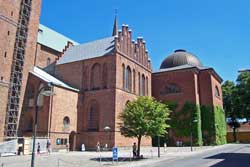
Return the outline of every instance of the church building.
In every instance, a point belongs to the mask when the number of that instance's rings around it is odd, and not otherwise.
[[[41,0],[13,0],[8,3],[0,3],[0,42],[0,118],[0,142],[21,137],[27,137],[31,140],[34,132],[35,114],[36,108],[38,112],[38,123],[37,134],[39,138],[49,139],[54,150],[66,149],[68,145],[70,150],[79,150],[83,143],[88,150],[94,149],[97,143],[110,148],[114,146],[124,147],[132,145],[137,139],[122,137],[119,126],[120,120],[119,116],[129,101],[133,101],[139,96],[151,96],[160,101],[167,104],[172,110],[170,123],[171,127],[163,140],[173,145],[177,143],[190,144],[190,131],[193,135],[194,144],[224,144],[226,134],[225,125],[225,117],[222,106],[221,78],[213,68],[204,66],[196,56],[182,49],[177,50],[164,59],[159,70],[153,71],[145,40],[141,36],[133,41],[132,30],[126,25],[122,25],[121,30],[118,30],[118,23],[115,17],[112,34],[108,37],[80,44],[39,23]],[[40,95],[36,98],[40,88],[51,83],[53,91],[53,96],[44,96]],[[151,138],[142,138],[142,146],[152,145]]]

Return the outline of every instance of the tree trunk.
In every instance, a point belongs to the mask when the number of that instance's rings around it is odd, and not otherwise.
[[[140,135],[139,134],[138,140],[138,144],[137,155],[139,159],[140,157],[140,150],[141,140],[142,136]]]
[[[233,128],[233,134],[234,142],[236,142],[237,141],[236,136],[236,128]]]

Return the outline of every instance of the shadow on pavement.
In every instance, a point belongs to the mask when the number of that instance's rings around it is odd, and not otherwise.
[[[211,166],[209,167],[250,167],[250,154],[244,153],[222,153],[212,156],[204,158],[207,159],[223,159],[222,161],[218,163]]]
[[[147,159],[148,158],[137,159],[139,158],[132,159],[134,158],[124,157],[120,157],[119,156],[118,161],[138,161]],[[112,162],[113,161],[112,157],[101,157],[101,161]],[[96,161],[100,161],[100,158],[98,157],[96,158],[92,158],[89,160]]]

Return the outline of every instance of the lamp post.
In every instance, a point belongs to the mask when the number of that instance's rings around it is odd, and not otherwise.
[[[158,144],[158,157],[160,157],[160,136],[157,136]]]
[[[110,139],[110,132],[111,128],[109,126],[105,126],[104,129],[105,132],[108,133],[109,133],[109,141]],[[108,147],[108,146],[107,145],[107,147]]]
[[[39,95],[47,96],[51,96],[53,95],[52,88],[52,83],[48,83],[48,84],[40,88],[37,94],[36,93],[35,102],[35,119],[34,132],[33,141],[32,154],[31,163],[31,167],[34,167],[35,155],[35,149],[36,141],[37,129],[38,113],[38,106],[37,104]]]
[[[190,120],[190,141],[191,151],[193,151],[193,142],[192,129],[192,123],[195,123],[199,121],[196,119],[192,120],[194,121]]]

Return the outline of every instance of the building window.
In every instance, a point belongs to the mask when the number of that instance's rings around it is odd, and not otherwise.
[[[148,90],[148,77],[146,77],[146,91],[145,89],[146,92],[147,97],[149,93]]]
[[[49,58],[47,58],[47,66],[51,63],[51,59]]]
[[[103,81],[103,88],[106,89],[107,88],[108,78],[108,72],[107,65],[105,62],[103,65],[103,75],[102,73]]]
[[[162,91],[160,91],[160,95],[165,95],[174,94],[181,93],[181,88],[176,84],[168,84],[167,87],[166,85]]]
[[[141,81],[140,72],[138,72],[138,94],[141,95]]]
[[[99,106],[97,102],[97,100],[96,102],[95,100],[91,102],[90,105],[88,115],[88,130],[91,131],[98,131],[99,129]]]
[[[131,90],[132,84],[131,79],[132,81],[131,70],[129,66],[126,68],[125,77],[125,89],[130,92],[131,92]]]
[[[6,59],[7,55],[7,52],[4,52],[4,56]]]
[[[1,80],[3,80],[3,77],[1,75]]]
[[[44,102],[44,96],[42,94],[38,94],[40,95],[36,98],[38,98],[37,101],[37,105],[38,107],[42,107]],[[40,84],[38,91],[39,90],[44,86],[44,84]]]
[[[133,70],[133,93],[135,93],[136,89],[135,91],[136,87],[135,77],[136,73],[135,70]]]
[[[217,97],[220,97],[220,94],[218,86],[215,86],[215,91],[214,95]]]
[[[8,36],[10,35],[10,31],[7,32]]]
[[[68,116],[67,116],[65,117],[64,117],[63,121],[63,125],[65,129],[69,128],[70,124],[70,120]]]
[[[29,85],[27,94],[28,102],[28,107],[33,107],[34,105],[35,90],[33,85]]]
[[[125,90],[125,66],[126,65],[122,64],[122,86]]]
[[[59,145],[67,145],[68,143],[68,142],[67,138],[57,138],[56,140],[56,144]]]
[[[11,16],[13,16],[13,11],[11,11]]]
[[[99,90],[101,87],[101,69],[100,64],[96,63],[92,66],[91,71],[91,89],[94,90]]]
[[[144,96],[145,96],[145,77],[143,73],[142,77],[141,86],[141,95]]]

